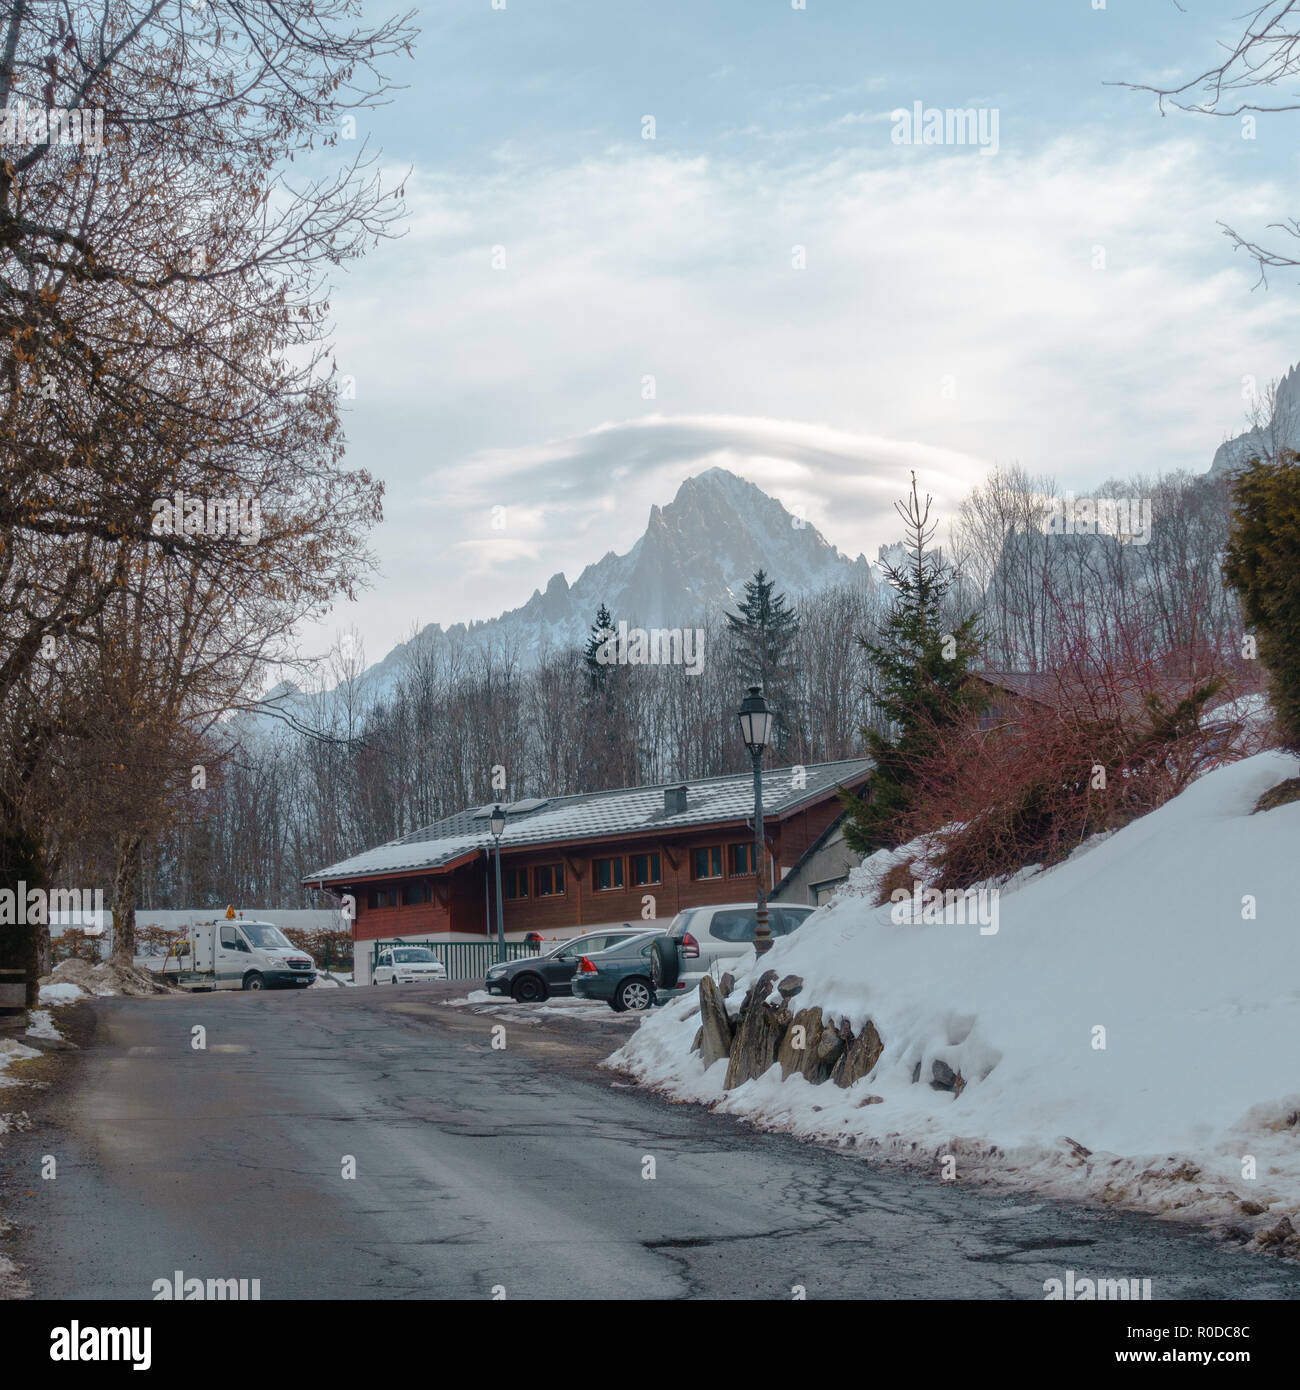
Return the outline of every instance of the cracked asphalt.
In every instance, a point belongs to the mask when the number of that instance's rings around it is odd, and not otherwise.
[[[97,1000],[64,1014],[81,1046],[31,1063],[37,1083],[0,1092],[0,1110],[28,1109],[33,1126],[0,1139],[0,1212],[14,1224],[0,1242],[37,1299],[151,1298],[153,1281],[174,1276],[260,1279],[262,1299],[601,1298],[806,1298],[1042,1299],[1044,1281],[1074,1269],[1078,1277],[1152,1278],[1154,1298],[1300,1298],[1300,1268],[1225,1247],[1175,1225],[918,1178],[645,1094],[596,1065],[637,1021],[608,1013],[522,1019],[511,1007],[480,1013],[447,1004],[464,986],[409,987]],[[57,1178],[41,1179],[43,1156],[57,1159]],[[493,1026],[505,1025],[505,1049],[493,1048]],[[206,1029],[206,1049],[191,1046],[195,1026]]]

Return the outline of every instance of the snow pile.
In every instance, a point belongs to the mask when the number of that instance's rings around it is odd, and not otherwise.
[[[169,988],[159,983],[146,969],[112,960],[93,964],[74,957],[60,962],[48,977],[41,977],[41,1003],[70,1002],[79,996],[65,993],[58,996],[45,994],[47,990],[70,987],[82,993],[98,996],[124,995],[137,997],[170,992]]]
[[[870,1154],[919,1164],[939,1176],[942,1155],[956,1157],[958,1178],[982,1178],[1232,1224],[1243,1239],[1300,1252],[1286,1217],[1300,1230],[1300,877],[1300,802],[1251,816],[1259,795],[1300,770],[1294,758],[1273,751],[1220,767],[1169,803],[1050,870],[1022,873],[999,897],[995,932],[979,925],[894,923],[890,904],[875,908],[869,889],[881,866],[866,864],[844,893],[769,951],[763,967],[803,979],[792,1009],[816,1007],[859,1032],[870,1018],[885,1046],[873,1073],[849,1089],[782,1076],[779,1066],[727,1093],[725,1058],[706,1070],[690,1048],[698,1023],[698,1000],[681,1000],[649,1018],[609,1063],[681,1099],[703,1101],[767,1127],[859,1146]],[[931,1087],[937,1061],[963,1078],[956,1092]],[[751,954],[728,1003],[733,1015],[755,971]]]
[[[39,1050],[29,1047],[15,1039],[0,1036],[0,1086],[17,1084],[16,1080],[6,1076],[9,1067],[16,1062],[41,1055]]]
[[[39,985],[39,1004],[47,1006],[74,1002],[86,996],[86,991],[70,980]]]
[[[52,1013],[47,1009],[30,1011],[28,1015],[29,1025],[26,1030],[27,1036],[50,1041],[62,1041],[62,1035],[54,1023]]]

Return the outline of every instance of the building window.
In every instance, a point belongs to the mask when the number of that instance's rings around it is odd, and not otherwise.
[[[750,843],[741,843],[728,845],[728,873],[730,877],[749,876],[754,875],[754,845]]]
[[[371,909],[382,909],[396,904],[397,898],[397,889],[391,890],[381,888],[371,890],[369,894],[368,905]]]
[[[692,877],[697,880],[722,878],[722,846],[710,846],[691,850]]]
[[[562,863],[539,865],[535,870],[535,885],[537,897],[565,895],[564,867]]]
[[[503,896],[507,900],[523,899],[527,897],[527,870],[522,868],[502,869]]]
[[[401,902],[403,906],[410,906],[428,903],[431,899],[430,885],[426,882],[411,882],[403,885],[401,891]]]
[[[593,886],[598,890],[622,889],[624,885],[624,867],[622,857],[593,859]]]
[[[662,882],[661,875],[660,854],[656,852],[632,855],[630,859],[632,884],[636,886],[655,885]]]

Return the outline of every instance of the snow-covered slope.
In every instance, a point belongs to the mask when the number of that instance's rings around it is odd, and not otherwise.
[[[1149,816],[1085,847],[1063,865],[1030,874],[1000,899],[996,933],[971,925],[896,925],[869,893],[882,864],[868,860],[839,898],[773,947],[763,966],[804,980],[792,1007],[816,1006],[860,1032],[870,1018],[885,1045],[874,1072],[848,1089],[781,1075],[779,1066],[725,1094],[725,1058],[706,1070],[690,1049],[699,1005],[685,999],[647,1019],[612,1062],[682,1098],[708,1101],[767,1126],[857,1145],[872,1154],[922,1164],[940,1178],[942,1155],[955,1156],[958,1179],[978,1177],[1204,1218],[1243,1229],[1261,1245],[1288,1245],[1284,1215],[1300,1230],[1300,858],[1300,802],[1251,815],[1259,794],[1300,770],[1293,757],[1271,752],[1222,767]],[[928,1086],[936,1059],[966,1080],[958,1094]],[[748,974],[730,998],[733,1010],[743,995]]]

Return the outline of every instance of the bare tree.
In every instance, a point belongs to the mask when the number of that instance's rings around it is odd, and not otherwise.
[[[1253,113],[1276,113],[1300,110],[1300,94],[1287,86],[1300,74],[1300,0],[1267,0],[1240,16],[1241,30],[1235,40],[1219,43],[1223,60],[1173,88],[1127,82],[1115,84],[1155,95],[1162,115],[1167,107],[1210,116],[1253,119]],[[1270,247],[1243,235],[1222,221],[1220,227],[1236,249],[1244,250],[1259,268],[1258,284],[1266,285],[1269,270],[1300,266],[1300,249],[1281,242]],[[1300,219],[1289,217],[1269,225],[1269,230],[1300,241]]]

